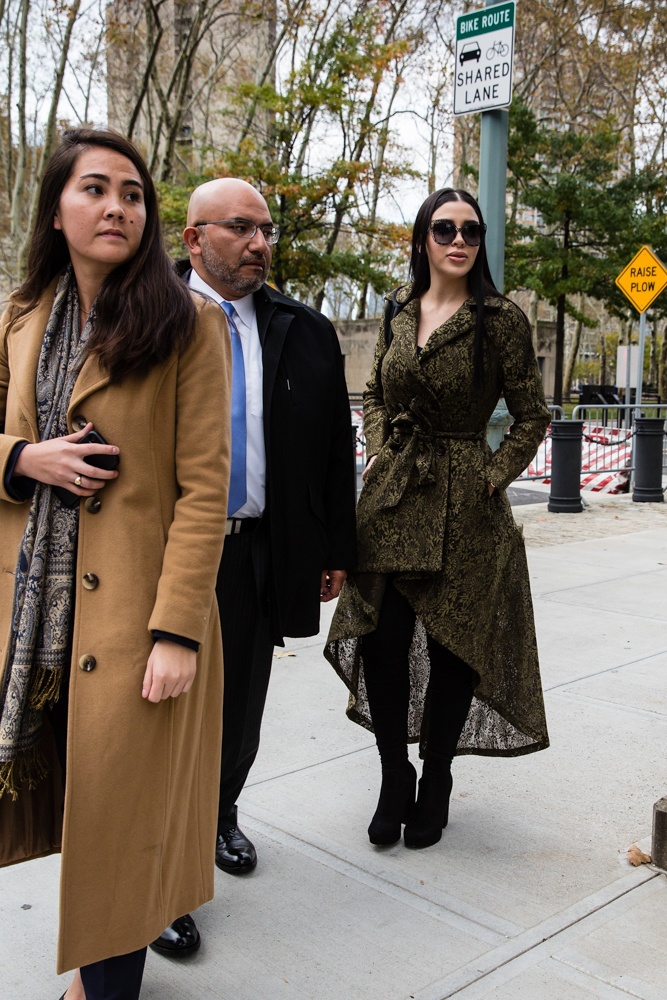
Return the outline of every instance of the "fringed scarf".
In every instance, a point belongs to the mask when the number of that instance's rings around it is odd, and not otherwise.
[[[0,695],[0,796],[7,791],[15,800],[22,786],[33,788],[47,773],[47,766],[39,747],[45,706],[57,703],[64,672],[69,664],[74,607],[79,505],[69,508],[62,504],[50,486],[38,482],[31,503],[27,523],[19,549],[12,612],[12,629]],[[36,405],[40,442],[68,435],[67,414],[74,386],[82,366],[94,319],[94,308],[80,334],[79,305],[76,281],[70,264],[58,283],[39,358],[36,380]]]

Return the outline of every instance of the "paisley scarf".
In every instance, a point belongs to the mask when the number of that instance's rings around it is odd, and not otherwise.
[[[12,628],[0,696],[0,796],[7,791],[15,800],[22,786],[34,787],[48,772],[40,747],[44,709],[58,700],[63,674],[69,665],[74,606],[79,506],[68,508],[62,504],[49,485],[37,482],[18,555],[12,613]],[[36,406],[40,442],[68,435],[67,413],[74,386],[84,361],[94,319],[94,307],[81,333],[77,284],[70,264],[59,281],[41,349],[36,375]]]

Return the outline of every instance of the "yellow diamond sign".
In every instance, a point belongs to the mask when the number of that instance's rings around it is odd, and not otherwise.
[[[644,313],[667,286],[667,268],[648,246],[643,246],[616,279],[616,284],[626,296],[639,313]]]

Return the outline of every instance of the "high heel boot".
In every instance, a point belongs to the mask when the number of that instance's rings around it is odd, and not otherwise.
[[[396,843],[401,838],[401,824],[408,821],[415,804],[416,782],[416,772],[414,766],[406,759],[399,767],[383,768],[381,789],[377,808],[368,829],[369,841],[375,845],[390,845]]]
[[[433,845],[440,841],[443,829],[447,826],[450,796],[452,789],[452,777],[450,768],[430,770],[426,762],[420,782],[416,805],[409,822],[405,827],[404,834],[405,846],[413,848],[425,848]]]

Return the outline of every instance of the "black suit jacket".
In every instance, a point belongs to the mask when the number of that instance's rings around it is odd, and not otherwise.
[[[274,641],[279,642],[283,636],[310,636],[319,632],[320,580],[323,569],[352,569],[356,563],[355,478],[350,408],[339,342],[332,323],[320,313],[264,284],[254,297],[263,358],[263,395],[266,460],[266,507],[264,519],[270,542],[270,574],[269,599]],[[188,281],[190,270],[189,261],[178,262],[178,272]]]

